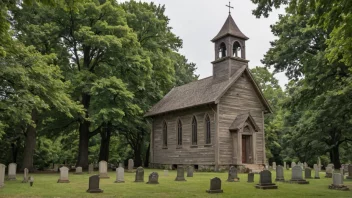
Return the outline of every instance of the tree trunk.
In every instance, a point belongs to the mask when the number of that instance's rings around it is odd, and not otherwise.
[[[17,157],[18,151],[18,147],[13,141],[11,144],[12,158],[12,162],[17,163]]]
[[[331,150],[330,154],[332,163],[334,164],[334,168],[336,169],[340,169],[341,167],[341,165],[339,155],[339,145],[336,146],[331,149]]]
[[[145,167],[149,167],[149,163],[150,149],[150,142],[147,149],[146,156],[144,166]]]
[[[144,165],[142,164],[141,149],[142,145],[137,145],[137,146],[134,150],[134,166],[137,167]]]
[[[28,125],[26,130],[25,139],[25,144],[23,157],[22,170],[25,168],[27,168],[30,172],[35,171],[33,164],[33,156],[35,152],[36,140],[36,128],[32,125]],[[37,114],[36,110],[32,110],[31,117],[31,118],[35,125],[36,123],[37,125]]]
[[[104,130],[100,133],[101,137],[100,151],[99,156],[99,161],[101,161],[103,160],[108,162],[109,158],[109,150],[111,134],[112,127],[111,123],[108,123],[105,128],[105,130]]]
[[[87,169],[88,167],[88,155],[89,133],[90,121],[86,120],[87,119],[82,119],[82,120],[79,127],[79,148],[77,161],[76,166],[81,166],[83,169]],[[90,95],[83,93],[82,96],[82,103],[85,109],[85,118],[89,118],[89,116],[88,111],[90,103]]]

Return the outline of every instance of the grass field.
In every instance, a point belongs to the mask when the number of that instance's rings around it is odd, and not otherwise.
[[[227,173],[194,172],[194,177],[187,178],[185,182],[175,182],[176,171],[169,171],[169,176],[163,176],[163,170],[145,169],[145,182],[147,182],[149,174],[154,171],[159,172],[159,185],[151,185],[143,183],[133,183],[134,179],[135,173],[125,173],[125,183],[114,183],[116,176],[114,172],[109,172],[110,179],[100,179],[100,188],[105,191],[100,194],[91,194],[87,193],[89,176],[88,174],[79,175],[69,174],[70,183],[56,183],[59,177],[59,173],[47,174],[33,174],[34,178],[34,186],[30,188],[29,183],[21,183],[22,179],[22,174],[17,174],[17,181],[5,181],[5,186],[0,191],[0,197],[88,197],[152,197],[154,198],[173,197],[248,197],[253,198],[258,197],[262,198],[281,197],[290,197],[298,198],[307,197],[352,198],[352,179],[343,183],[349,187],[351,191],[340,191],[328,189],[328,185],[332,183],[332,178],[324,178],[325,173],[321,172],[320,175],[321,179],[309,179],[310,184],[306,185],[291,184],[276,182],[278,186],[278,190],[265,190],[255,189],[254,185],[258,183],[259,175],[255,174],[255,183],[247,183],[247,174],[239,174],[240,182],[226,182],[227,177]],[[222,181],[222,188],[225,192],[221,194],[209,194],[204,191],[209,189],[210,181],[212,177],[219,177]],[[286,170],[285,175],[286,180],[290,178],[291,173]],[[275,176],[274,170],[272,177],[274,182]]]

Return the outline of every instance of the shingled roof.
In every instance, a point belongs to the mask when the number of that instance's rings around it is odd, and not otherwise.
[[[234,20],[231,15],[229,15],[223,26],[220,31],[212,40],[213,42],[225,36],[230,35],[247,40],[250,39],[242,33],[236,24]]]
[[[234,121],[229,128],[229,130],[232,130],[237,131],[243,128],[246,121],[249,120],[251,123],[255,131],[257,132],[259,131],[259,127],[258,126],[255,122],[253,118],[250,114],[251,113],[246,113],[237,116]]]
[[[213,103],[217,103],[221,97],[241,75],[243,72],[247,72],[252,80],[255,86],[256,91],[259,93],[260,97],[259,97],[269,112],[271,112],[271,108],[263,96],[260,90],[257,86],[252,77],[246,65],[243,65],[230,79],[219,82],[214,80],[212,76],[177,87],[174,88],[149,110],[145,115],[147,117],[159,114],[182,109],[188,108],[201,105]]]

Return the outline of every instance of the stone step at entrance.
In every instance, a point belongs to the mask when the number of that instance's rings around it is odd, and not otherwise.
[[[264,165],[260,164],[243,164],[246,168],[250,169],[250,172],[257,173],[258,173],[264,170],[265,166],[264,168]]]

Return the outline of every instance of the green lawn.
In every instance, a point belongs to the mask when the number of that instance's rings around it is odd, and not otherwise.
[[[192,178],[186,178],[187,182],[178,182],[174,181],[176,175],[176,171],[169,171],[169,176],[163,176],[163,170],[159,170],[145,169],[145,182],[147,182],[149,174],[153,171],[159,172],[159,185],[151,185],[143,183],[133,183],[134,179],[135,173],[125,173],[125,183],[114,183],[116,177],[114,172],[109,172],[110,179],[100,179],[100,188],[105,191],[100,194],[92,194],[86,193],[88,186],[88,180],[90,175],[86,174],[80,175],[69,174],[70,183],[56,183],[60,174],[33,174],[35,180],[33,188],[27,183],[21,183],[22,175],[17,175],[17,181],[5,181],[5,186],[0,191],[0,197],[100,197],[154,197],[227,197],[248,197],[252,198],[257,197],[263,198],[268,197],[327,197],[331,198],[352,197],[352,191],[342,191],[332,190],[328,189],[328,185],[332,183],[332,178],[324,178],[325,173],[320,173],[321,179],[310,179],[310,184],[306,185],[291,184],[276,182],[278,186],[278,190],[263,190],[257,189],[253,186],[259,181],[259,175],[255,173],[255,183],[247,183],[247,174],[239,174],[240,182],[226,182],[227,177],[227,173],[217,173],[195,172]],[[223,194],[209,194],[205,192],[209,187],[210,183],[209,180],[216,176],[222,179],[222,184]],[[352,190],[352,180],[349,181],[345,180],[344,183]],[[285,171],[285,179],[290,179],[290,171]],[[273,181],[276,175],[273,173]]]

